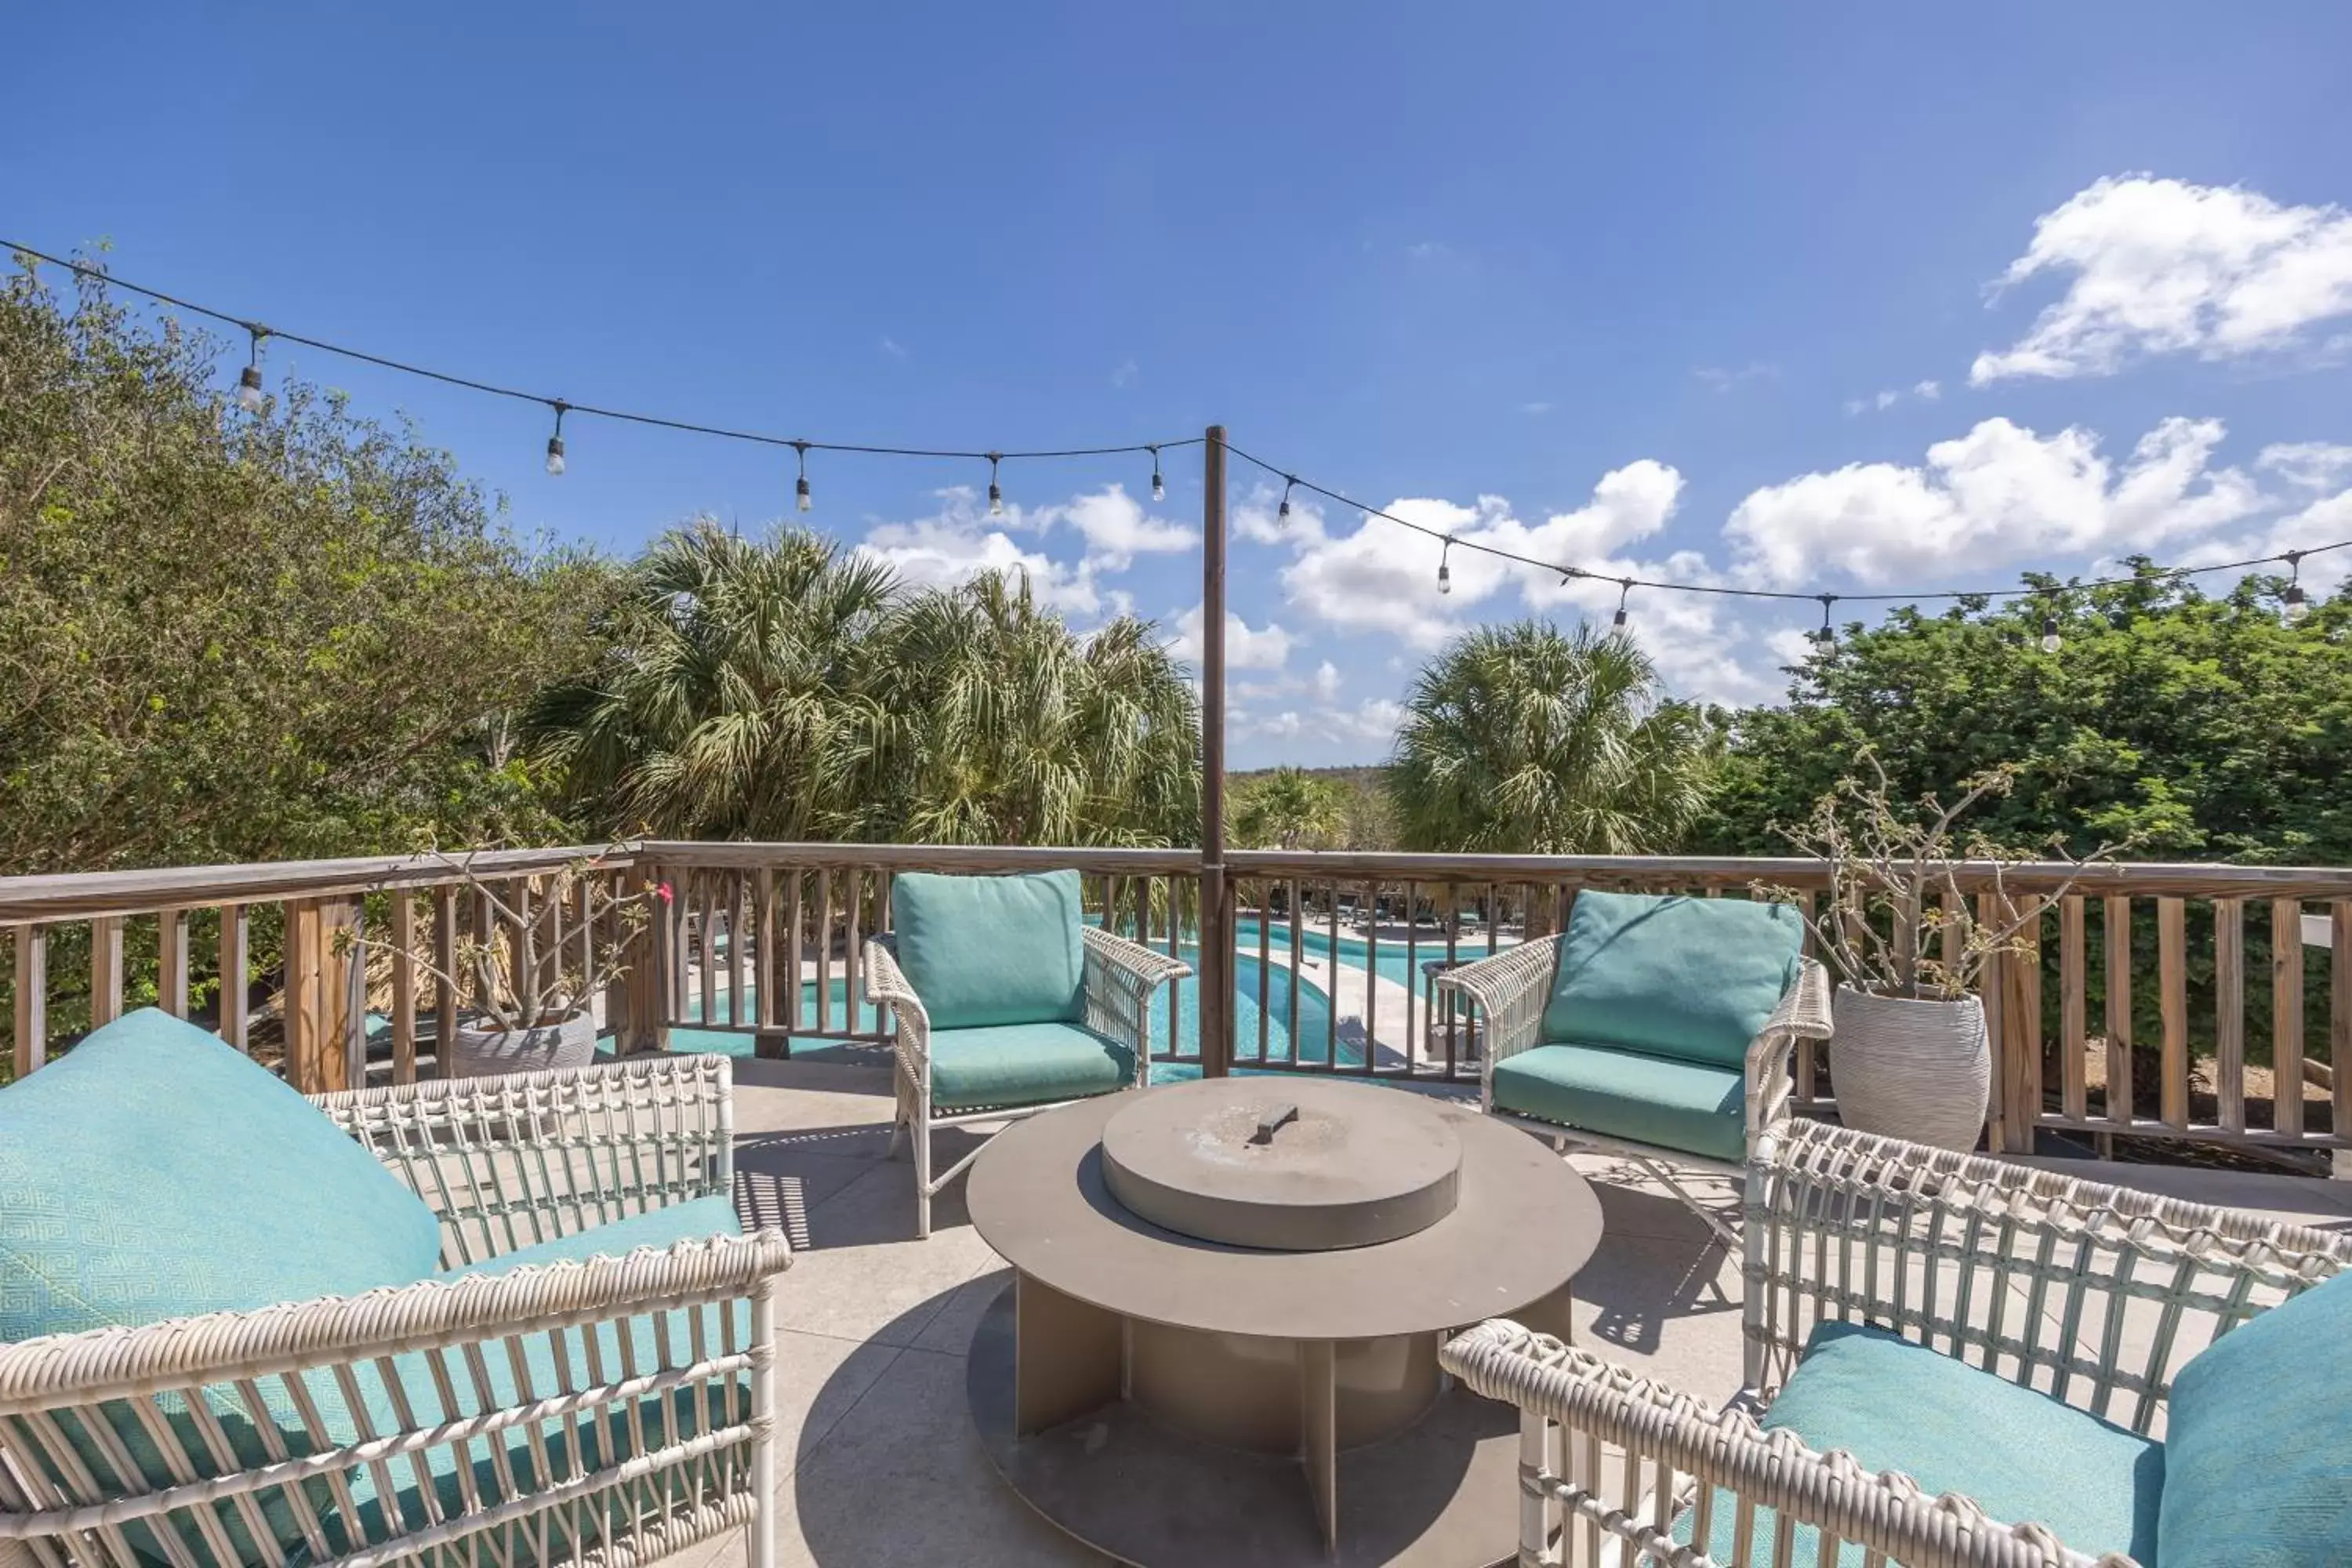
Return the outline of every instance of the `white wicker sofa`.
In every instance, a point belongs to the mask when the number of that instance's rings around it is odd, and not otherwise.
[[[1762,1139],[1747,1177],[1744,1267],[1747,1388],[1721,1406],[1503,1320],[1482,1324],[1444,1348],[1442,1363],[1480,1393],[1521,1407],[1521,1564],[1882,1565],[1942,1568],[2105,1568],[2344,1563],[2352,1550],[2352,1237],[2084,1182],[2052,1173],[1795,1121]]]
[[[645,1059],[581,1070],[446,1081],[303,1099],[209,1035],[152,1011],[119,1021],[0,1096],[0,1565],[198,1568],[305,1563],[630,1564],[748,1524],[753,1564],[772,1561],[769,1506],[775,1489],[772,1298],[790,1249],[780,1232],[742,1235],[732,1215],[730,1064],[718,1056]]]

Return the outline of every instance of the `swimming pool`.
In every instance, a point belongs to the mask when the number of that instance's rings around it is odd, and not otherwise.
[[[1418,965],[1446,955],[1443,931],[1432,930],[1421,932],[1410,951],[1403,938],[1382,939],[1373,958],[1378,975],[1419,994]],[[1255,970],[1258,952],[1258,920],[1244,916],[1236,922],[1236,951],[1238,964]],[[1328,959],[1333,953],[1328,924],[1302,919],[1303,949],[1308,955]],[[1360,938],[1341,935],[1339,944],[1338,961],[1359,970],[1365,969],[1370,945]],[[1475,934],[1465,932],[1455,941],[1455,955],[1465,961],[1487,956],[1486,935],[1482,931]],[[1291,931],[1287,921],[1277,918],[1267,930],[1268,952],[1287,951]]]
[[[1265,1015],[1268,1058],[1288,1060],[1291,986],[1297,987],[1298,1061],[1328,1063],[1333,1033],[1328,998],[1322,989],[1281,966],[1256,964],[1255,926],[1235,964],[1234,1039],[1244,1055],[1255,1056],[1261,1013]],[[748,1057],[752,1054],[752,1036],[723,1027],[700,1029],[702,998],[698,987],[688,987],[683,1023],[673,1030],[673,1048]],[[831,1031],[879,1032],[877,1010],[859,1000],[853,1007],[845,979],[835,978],[826,986],[825,1021]],[[1196,1061],[1199,1057],[1199,981],[1196,975],[1176,983],[1176,1030],[1173,1056]],[[747,984],[740,1014],[730,1014],[727,988],[716,992],[712,1020],[722,1026],[738,1016],[747,1022],[757,1016],[757,993]],[[1169,1010],[1164,992],[1150,1014],[1151,1051],[1155,1058],[1169,1055]],[[818,1028],[818,984],[812,980],[802,984],[798,1029]],[[1339,1044],[1340,1065],[1360,1064],[1360,1049],[1341,1039]],[[1180,956],[1197,966],[1197,950],[1186,946]]]

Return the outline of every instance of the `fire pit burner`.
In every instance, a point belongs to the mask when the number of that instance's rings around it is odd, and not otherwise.
[[[1179,1095],[1145,1094],[1112,1116],[1101,1134],[1105,1184],[1124,1207],[1156,1225],[1202,1240],[1270,1250],[1298,1252],[1360,1247],[1388,1242],[1423,1231],[1453,1212],[1458,1198],[1461,1142],[1433,1105],[1414,1095],[1313,1082],[1275,1086],[1249,1080],[1225,1080]]]

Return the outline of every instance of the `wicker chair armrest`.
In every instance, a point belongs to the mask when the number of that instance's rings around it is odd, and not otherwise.
[[[1080,928],[1084,948],[1084,986],[1087,1026],[1122,1043],[1134,1053],[1137,1084],[1149,1084],[1151,1002],[1161,986],[1192,974],[1192,967],[1172,956],[1092,925]]]
[[[1521,1482],[1566,1511],[1569,1530],[1609,1536],[1678,1563],[1689,1550],[1671,1538],[1675,1509],[1654,1501],[1648,1507],[1603,1485],[1597,1468],[1579,1468],[1594,1442],[1624,1450],[1636,1474],[1666,1466],[1675,1479],[1666,1502],[1701,1507],[1695,1546],[1703,1552],[1716,1516],[1729,1506],[1735,1530],[1753,1541],[1734,1561],[1785,1560],[1772,1554],[1773,1531],[1754,1517],[1758,1509],[1776,1510],[1780,1531],[1809,1524],[1822,1531],[1824,1562],[1841,1542],[1853,1542],[1898,1562],[1928,1562],[1968,1568],[2133,1568],[2126,1557],[2094,1559],[2065,1548],[2042,1525],[1991,1521],[1973,1500],[1955,1493],[1932,1498],[1901,1472],[1869,1473],[1863,1456],[1811,1451],[1790,1430],[1763,1431],[1744,1408],[1721,1408],[1507,1320],[1490,1320],[1444,1346],[1441,1364],[1475,1392],[1562,1428],[1561,1436],[1542,1445],[1544,1474]]]
[[[866,1000],[877,1008],[889,1007],[895,1023],[893,1047],[908,1083],[929,1097],[929,1037],[930,1027],[927,1009],[896,960],[896,935],[887,933],[869,938],[865,948],[864,986]]]
[[[1115,978],[1119,984],[1149,989],[1193,975],[1193,967],[1173,956],[1096,926],[1081,927],[1089,984],[1096,983],[1097,977]]]
[[[770,1378],[775,1352],[765,1329],[773,1279],[792,1260],[783,1234],[771,1229],[491,1275],[425,1280],[362,1294],[0,1344],[0,1443],[19,1475],[48,1478],[32,1489],[0,1481],[0,1561],[30,1542],[35,1562],[58,1562],[57,1544],[76,1543],[75,1559],[127,1563],[137,1556],[126,1526],[204,1541],[219,1558],[232,1522],[257,1541],[273,1533],[264,1510],[292,1519],[313,1557],[336,1553],[322,1521],[332,1513],[348,1531],[362,1519],[352,1483],[365,1479],[384,1500],[440,1455],[467,1468],[487,1451],[503,1470],[517,1441],[538,1445],[548,1422],[587,1421],[617,1434],[620,1412],[688,1386],[733,1379],[724,1405],[692,1431],[660,1432],[628,1420],[629,1464],[689,1461],[697,1451],[760,1436],[765,1394],[743,1395],[740,1380]],[[596,1476],[566,1479],[541,1471],[492,1509],[415,1521],[389,1507],[370,1531],[426,1545],[509,1524],[600,1481]],[[561,1349],[526,1379],[524,1338],[576,1330],[575,1346],[606,1334],[635,1346],[618,1357]],[[223,1423],[246,1426],[264,1451],[257,1460],[231,1455]],[[749,1300],[750,1334],[733,1315],[707,1309]],[[501,1384],[488,1373],[491,1365],[512,1366],[518,1382]],[[81,1455],[94,1442],[109,1462],[95,1469]],[[143,1432],[143,1458],[115,1434]]]
[[[1540,1041],[1541,1023],[1560,938],[1557,935],[1520,943],[1511,949],[1439,974],[1434,984],[1439,994],[1456,994],[1471,1002],[1486,1020],[1485,1062],[1488,1065],[1534,1047]]]

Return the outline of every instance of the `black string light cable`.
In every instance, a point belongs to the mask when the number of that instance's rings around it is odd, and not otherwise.
[[[1618,584],[1622,595],[1612,624],[1622,629],[1628,622],[1627,600],[1633,588],[1756,600],[1823,602],[1840,602],[1911,603],[1976,598],[2022,602],[2042,597],[2046,605],[2044,643],[2054,638],[2055,595],[2141,583],[2149,575],[2189,577],[2284,563],[2298,574],[2301,562],[2315,555],[2352,547],[2352,539],[2241,560],[2070,584],[2062,590],[2029,586],[1824,595],[1817,591],[1777,590],[1615,576],[1578,566],[1540,560],[1471,538],[1462,537],[1388,511],[1318,483],[1227,443],[1223,449],[1284,483],[1284,499],[1277,521],[1289,516],[1289,496],[1294,489],[1312,492],[1336,504],[1440,541],[1447,552],[1458,547],[1559,576],[1562,584],[1581,577]],[[2295,582],[2284,600],[2291,620],[2297,606],[2309,610]]]
[[[243,331],[252,338],[252,354],[240,377],[238,403],[250,411],[261,405],[263,390],[259,362],[263,341],[273,339],[333,354],[339,357],[496,397],[534,404],[554,412],[558,430],[549,443],[549,472],[562,473],[562,419],[568,414],[794,450],[802,459],[802,496],[805,496],[805,455],[812,451],[860,455],[990,461],[992,471],[1000,461],[1150,454],[1157,470],[1159,452],[1202,444],[1203,437],[1105,446],[1021,450],[967,449],[808,440],[705,424],[562,399],[437,370],[261,323],[117,277],[99,267],[55,256],[13,241],[0,240],[8,252]]]

